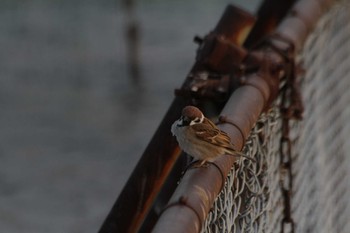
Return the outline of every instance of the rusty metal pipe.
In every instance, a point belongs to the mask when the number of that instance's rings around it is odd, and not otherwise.
[[[313,29],[317,21],[322,15],[331,5],[334,0],[301,0],[294,5],[291,10],[287,16],[276,29],[276,32],[286,38],[289,38],[294,44],[296,52],[300,50],[305,40],[309,34]]]
[[[226,156],[220,156],[214,163],[217,165],[211,165],[207,168],[192,169],[187,172],[170,200],[169,205],[164,211],[153,230],[154,233],[167,232],[171,233],[182,232],[192,233],[199,232],[204,221],[216,197],[219,193],[223,182],[234,162],[232,157]],[[271,87],[266,81],[268,77],[261,77],[255,84],[249,83],[237,89],[232,95],[222,112],[230,121],[231,124],[224,124],[219,126],[223,131],[227,132],[236,148],[240,150],[244,146],[244,141],[260,115],[269,102],[270,95],[277,90],[265,89]],[[296,50],[300,49],[303,43],[321,15],[320,10],[324,11],[330,5],[331,1],[300,0],[293,8],[291,12],[281,23],[275,32],[293,43]],[[259,79],[259,75],[253,74],[246,79]],[[274,54],[276,51],[270,50],[265,52]],[[312,16],[305,15],[305,12],[309,12]],[[275,54],[277,57],[281,54]]]
[[[161,216],[153,231],[154,233],[167,232],[171,233],[180,232],[199,232],[204,221],[216,197],[220,191],[230,170],[235,160],[230,156],[221,156],[215,162],[216,166],[212,164],[205,168],[191,169],[186,172],[174,194],[169,202],[170,205]],[[234,140],[233,143],[237,150],[241,150],[244,144],[245,140],[248,136],[251,129],[257,120],[264,107],[265,103],[262,92],[254,86],[246,85],[236,90],[232,95],[221,114],[230,119],[230,123],[226,123],[218,126],[224,131]]]
[[[292,6],[297,0],[283,0],[283,5],[280,0],[265,0],[261,4],[257,13],[257,18],[259,19],[252,30],[244,44],[245,48],[250,48],[263,39],[267,35],[273,32],[280,22],[285,16]]]
[[[182,98],[176,98],[169,109],[150,143],[149,144],[125,186],[104,222],[98,233],[129,232],[138,232],[144,220],[151,208],[168,175],[171,171],[181,152],[168,129],[173,122],[177,119],[177,112],[181,111],[182,107],[189,103]],[[162,140],[162,144],[158,143]],[[177,173],[181,174],[181,170]]]

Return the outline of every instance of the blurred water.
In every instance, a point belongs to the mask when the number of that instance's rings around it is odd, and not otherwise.
[[[195,34],[204,35],[216,25],[228,1],[197,1],[145,1],[139,3],[136,10],[141,29],[141,69],[142,81],[140,87],[135,88],[126,74],[124,24],[126,20],[118,1],[106,0],[101,1],[35,0],[30,1],[16,0],[0,2],[0,60],[0,232],[96,232],[99,228],[172,100],[174,88],[179,87],[194,61],[196,45],[191,42]],[[259,1],[244,1],[245,5],[252,11]]]

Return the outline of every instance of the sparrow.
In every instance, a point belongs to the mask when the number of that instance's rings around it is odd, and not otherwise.
[[[191,106],[187,106],[183,108],[181,117],[172,124],[171,131],[176,138],[181,149],[185,152],[201,162],[199,167],[204,165],[207,161],[212,162],[217,157],[224,154],[239,157],[241,156],[253,160],[255,160],[234,149],[229,136],[218,128],[214,123],[204,116],[202,112],[197,107]]]

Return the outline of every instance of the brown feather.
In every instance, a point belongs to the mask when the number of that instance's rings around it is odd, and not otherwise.
[[[194,131],[197,138],[201,140],[217,146],[222,147],[226,149],[228,154],[230,155],[241,156],[255,162],[255,159],[251,158],[252,157],[247,156],[241,152],[237,151],[233,146],[230,138],[226,132],[220,130],[213,122],[206,118],[205,118],[203,122],[204,123],[196,124],[191,126]]]
[[[218,146],[227,148],[228,149],[234,150],[234,149],[231,143],[230,138],[227,134],[216,127],[216,125],[206,118],[205,118],[204,122],[200,124],[197,124],[190,126],[194,129],[196,137],[199,139]]]

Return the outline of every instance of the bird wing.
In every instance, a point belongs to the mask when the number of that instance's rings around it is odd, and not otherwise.
[[[210,121],[209,120],[208,124],[202,124],[204,123],[192,125],[192,127],[194,131],[197,138],[203,141],[205,141],[214,145],[226,148],[230,153],[228,154],[235,155],[236,155],[244,157],[254,162],[256,162],[256,160],[246,155],[241,152],[235,150],[232,144],[229,136],[223,131],[217,128],[215,124]]]
[[[193,128],[195,132],[196,137],[201,140],[205,141],[214,145],[228,148],[229,149],[233,149],[230,140],[229,136],[224,132],[219,129],[212,123],[213,124],[198,124],[192,125]]]

